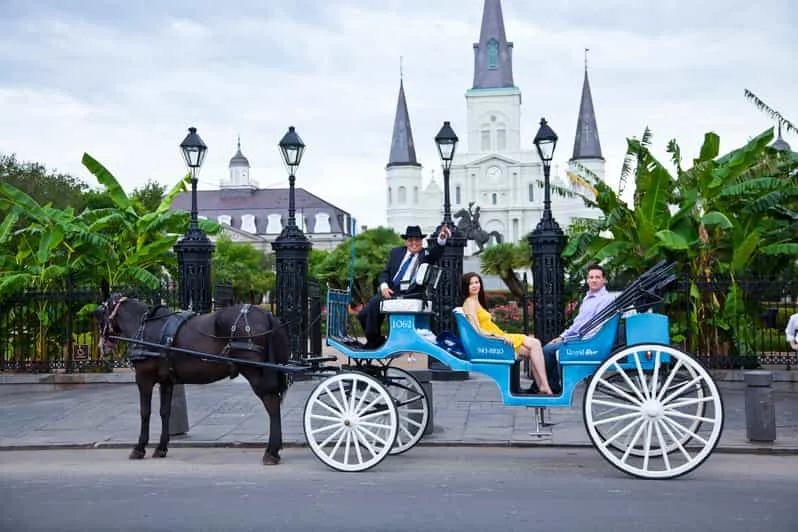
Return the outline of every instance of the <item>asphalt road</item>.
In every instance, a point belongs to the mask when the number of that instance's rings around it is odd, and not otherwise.
[[[613,469],[593,450],[506,448],[417,448],[399,457],[390,457],[371,471],[347,474],[329,470],[305,448],[286,449],[280,467],[260,466],[261,450],[223,449],[171,449],[169,458],[128,461],[127,450],[0,451],[0,529],[4,531],[188,531],[373,531],[566,531],[661,532],[716,531],[729,532],[762,530],[784,532],[798,530],[798,461],[795,457],[714,454],[701,468],[680,479],[663,481],[637,480]]]

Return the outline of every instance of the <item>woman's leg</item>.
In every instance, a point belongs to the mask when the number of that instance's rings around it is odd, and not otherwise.
[[[538,339],[528,335],[524,341],[524,346],[529,353],[530,366],[535,380],[541,393],[551,396],[552,392],[547,378],[543,354],[542,345]]]

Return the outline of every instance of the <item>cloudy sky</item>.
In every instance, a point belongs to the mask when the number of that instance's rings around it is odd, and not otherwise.
[[[0,0],[0,151],[96,182],[79,164],[84,151],[106,164],[129,191],[151,179],[170,186],[186,172],[178,147],[189,125],[195,126],[210,149],[200,176],[200,188],[215,188],[226,173],[238,136],[260,187],[288,186],[276,144],[290,124],[295,126],[308,147],[297,178],[299,185],[352,213],[362,225],[385,224],[385,174],[398,88],[400,55],[417,150],[426,176],[440,169],[433,138],[444,119],[465,136],[465,93],[473,79],[473,43],[478,40],[483,0],[55,0]],[[705,131],[714,130],[721,136],[722,149],[730,149],[773,124],[742,95],[747,87],[794,122],[798,122],[797,3],[792,0],[682,0],[634,2],[630,0],[502,0],[508,39],[514,42],[514,80],[523,92],[522,138],[530,150],[539,118],[545,115],[562,140],[555,156],[563,164],[572,150],[583,72],[584,48],[589,47],[590,76],[609,182],[616,185],[627,136],[639,135],[647,124],[653,129],[659,154],[671,137],[679,140],[686,158],[696,154]],[[789,134],[785,139],[798,148],[798,136]]]

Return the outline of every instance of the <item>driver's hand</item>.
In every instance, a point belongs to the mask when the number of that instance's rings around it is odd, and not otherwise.
[[[441,227],[440,236],[440,237],[444,239],[448,239],[451,235],[451,232],[446,223]]]
[[[389,299],[391,298],[393,294],[393,290],[391,288],[387,287],[382,290],[382,295],[384,299]]]

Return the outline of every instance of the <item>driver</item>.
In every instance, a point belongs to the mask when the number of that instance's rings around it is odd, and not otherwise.
[[[380,302],[384,299],[405,295],[414,285],[410,282],[419,264],[424,263],[435,264],[440,258],[447,240],[451,233],[447,225],[443,223],[435,245],[427,249],[423,247],[423,235],[420,226],[408,226],[404,234],[400,235],[405,241],[405,247],[394,247],[390,252],[388,262],[385,268],[378,277],[380,284],[380,293],[372,297],[359,312],[357,316],[365,333],[367,349],[377,349],[386,341],[380,332],[384,317],[380,312]]]

